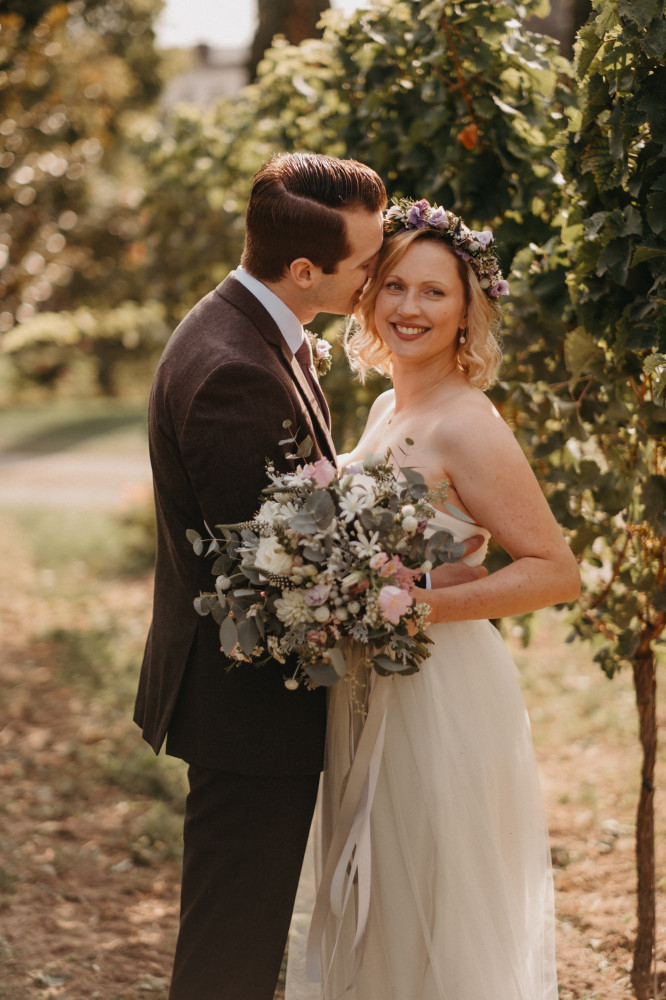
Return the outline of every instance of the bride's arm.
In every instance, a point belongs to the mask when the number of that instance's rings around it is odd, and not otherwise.
[[[485,399],[482,404],[466,408],[460,414],[460,419],[442,429],[441,447],[446,453],[447,470],[457,493],[474,520],[488,528],[495,539],[513,559],[511,564],[484,578],[426,592],[418,591],[417,597],[432,605],[431,622],[505,617],[576,599],[580,590],[580,576],[576,562],[529,466],[510,429]]]

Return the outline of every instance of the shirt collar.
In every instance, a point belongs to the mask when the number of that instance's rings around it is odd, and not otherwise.
[[[274,320],[291,351],[294,355],[304,340],[304,333],[302,325],[291,309],[272,291],[258,279],[239,265],[234,272],[234,277],[249,291],[255,296]]]

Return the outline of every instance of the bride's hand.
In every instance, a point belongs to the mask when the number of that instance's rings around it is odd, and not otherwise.
[[[480,579],[488,575],[487,569],[482,566],[470,566],[463,562],[458,562],[443,565],[434,569],[431,574],[431,588],[435,589],[447,587],[470,582]],[[483,536],[476,535],[462,542],[465,548],[465,556],[469,555],[478,550],[484,542]]]

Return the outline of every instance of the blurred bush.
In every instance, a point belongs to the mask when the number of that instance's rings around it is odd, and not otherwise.
[[[136,210],[142,196],[136,167],[128,158],[124,138],[129,120],[156,98],[161,85],[152,22],[161,6],[160,0],[79,0],[75,3],[52,3],[42,0],[37,4],[9,2],[0,9],[0,135],[2,139],[0,154],[0,333],[44,310],[69,310],[84,302],[113,305],[129,298],[141,298],[136,269],[140,250],[133,245],[138,225]]]
[[[10,329],[0,342],[0,351],[11,358],[19,378],[51,388],[82,359],[90,359],[93,363],[97,387],[104,395],[113,395],[117,390],[116,369],[119,362],[132,358],[158,358],[169,334],[164,319],[164,309],[157,301],[144,304],[128,301],[112,309],[94,310],[82,307],[72,312],[41,312]]]

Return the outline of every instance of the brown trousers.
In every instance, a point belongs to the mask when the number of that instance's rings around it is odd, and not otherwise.
[[[281,777],[249,776],[207,769],[191,764],[188,772],[190,788],[186,804],[180,926],[169,1000],[273,1000],[289,929],[290,920],[317,793],[319,775]]]

